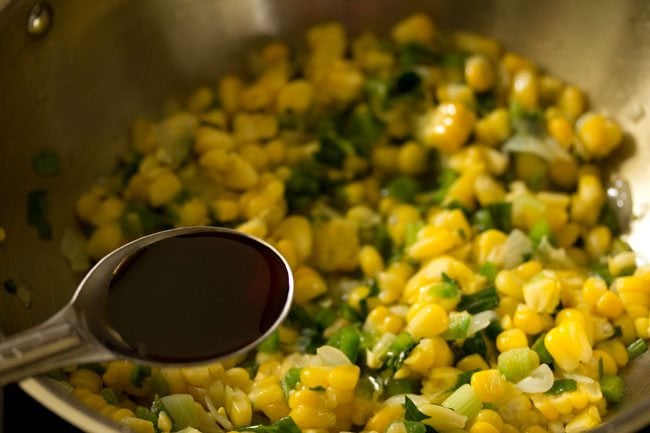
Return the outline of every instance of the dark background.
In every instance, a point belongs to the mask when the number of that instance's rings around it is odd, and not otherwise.
[[[82,433],[82,432],[49,411],[24,392],[17,385],[13,384],[0,389],[0,433],[44,432],[49,431],[59,433]]]

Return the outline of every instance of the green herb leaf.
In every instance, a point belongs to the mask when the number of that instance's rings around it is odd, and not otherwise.
[[[152,422],[155,427],[157,424],[158,417],[154,412],[147,408],[142,406],[138,405],[135,410],[135,413],[136,417],[145,420]]]
[[[406,203],[412,203],[415,197],[421,190],[421,186],[418,181],[411,177],[407,176],[399,176],[392,179],[386,186],[386,191],[389,196]]]
[[[110,388],[101,388],[100,394],[108,404],[114,405],[118,405],[122,403],[126,398],[124,395]]]
[[[238,430],[242,432],[265,433],[301,433],[300,429],[295,422],[291,417],[287,416],[269,425],[256,425],[244,427]]]
[[[289,399],[288,398],[290,391],[295,389],[296,385],[299,383],[300,379],[301,369],[299,368],[291,368],[286,372],[284,376],[281,380],[281,385],[285,398]]]
[[[453,388],[451,390],[452,392],[456,390],[462,386],[466,384],[469,384],[474,373],[475,373],[481,370],[477,368],[458,374],[457,381]]]
[[[622,401],[625,393],[625,383],[623,379],[619,376],[615,375],[604,375],[600,382],[601,389],[602,393],[606,400],[610,404],[616,404]]]
[[[556,243],[554,235],[552,231],[548,222],[543,219],[539,219],[533,226],[529,231],[528,236],[532,242],[534,246],[538,246],[545,237],[551,245],[555,245]]]
[[[577,382],[572,379],[559,379],[554,381],[552,386],[549,390],[545,392],[545,394],[552,395],[557,395],[566,392],[576,391],[577,387]]]
[[[407,332],[402,332],[397,337],[389,346],[387,354],[386,366],[396,372],[401,366],[412,350],[417,344],[411,335]]]
[[[132,372],[131,379],[132,384],[138,388],[142,387],[144,379],[151,376],[151,368],[147,366],[136,364]]]
[[[280,343],[279,331],[276,330],[268,336],[265,340],[260,343],[257,347],[258,352],[267,353],[271,353],[275,352],[279,349]]]
[[[420,422],[431,417],[421,412],[409,397],[405,395],[404,399],[405,399],[403,406],[405,409],[404,420],[408,421]]]
[[[394,395],[403,394],[416,394],[420,392],[421,386],[421,381],[417,379],[408,378],[400,379],[390,378],[386,383],[384,390],[384,398],[388,398]]]
[[[348,326],[338,330],[328,341],[327,344],[340,349],[348,358],[353,363],[355,364],[360,351],[361,339],[358,329],[353,326]]]
[[[467,338],[466,338],[461,347],[462,351],[465,355],[478,354],[485,359],[487,359],[488,347],[486,343],[482,333],[479,332]]]
[[[31,163],[32,161],[32,166],[36,174],[40,176],[52,176],[58,174],[60,170],[60,162],[59,155],[53,150],[44,150],[32,156]]]
[[[499,304],[499,297],[495,287],[490,286],[485,289],[474,294],[461,296],[461,300],[456,310],[463,311],[467,311],[472,314],[475,314],[484,311],[496,308]]]
[[[531,348],[538,354],[541,363],[551,364],[554,360],[550,353],[547,349],[545,345],[544,340],[546,333],[542,333],[536,340]]]
[[[427,429],[425,425],[421,423],[414,421],[410,421],[406,420],[404,422],[403,421],[406,432],[407,433],[427,433]]]
[[[487,278],[489,284],[494,284],[495,279],[499,271],[498,267],[494,264],[489,262],[485,262],[479,270],[479,274]]]

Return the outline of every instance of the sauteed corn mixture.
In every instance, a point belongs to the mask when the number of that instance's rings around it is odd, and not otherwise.
[[[621,369],[646,350],[649,327],[650,270],[635,267],[635,255],[619,237],[622,219],[607,201],[606,180],[598,164],[621,144],[622,131],[612,118],[591,108],[581,90],[548,74],[527,59],[504,49],[496,40],[464,32],[444,33],[423,13],[398,21],[387,38],[368,33],[350,36],[338,22],[313,26],[296,48],[272,41],[250,55],[250,76],[224,75],[215,87],[201,87],[159,121],[139,120],[133,125],[131,146],[110,178],[79,197],[76,211],[86,234],[67,234],[63,248],[77,271],[129,240],[163,228],[209,224],[231,227],[267,240],[283,254],[295,274],[295,296],[290,316],[278,331],[245,358],[197,368],[155,369],[121,361],[83,366],[51,373],[83,403],[137,432],[369,432],[388,433],[465,432],[574,433],[596,427],[609,408],[625,398]]]

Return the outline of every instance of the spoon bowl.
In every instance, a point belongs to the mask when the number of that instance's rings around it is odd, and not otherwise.
[[[178,228],[152,234],[133,241],[117,249],[100,260],[81,281],[70,303],[47,321],[0,343],[0,385],[75,363],[101,362],[113,359],[126,359],[143,364],[161,366],[187,366],[222,360],[248,351],[270,335],[288,314],[293,294],[293,281],[290,268],[282,256],[270,245],[258,239],[230,229],[206,226]]]

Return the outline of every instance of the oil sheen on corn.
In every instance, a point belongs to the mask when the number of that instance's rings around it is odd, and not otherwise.
[[[111,280],[107,303],[109,320],[113,332],[109,339],[119,346],[122,352],[127,351],[154,361],[183,363],[212,359],[235,352],[256,340],[272,326],[282,311],[287,295],[287,274],[284,263],[269,250],[252,241],[226,233],[212,233],[174,237],[160,241],[140,250],[119,266]]]

